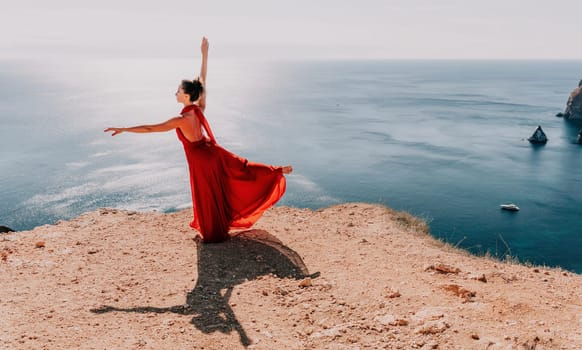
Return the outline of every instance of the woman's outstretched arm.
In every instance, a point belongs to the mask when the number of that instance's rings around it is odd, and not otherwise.
[[[200,82],[204,85],[204,91],[199,98],[198,105],[203,112],[206,106],[206,87],[207,65],[208,57],[209,43],[207,38],[203,36],[201,46],[202,59],[199,78]]]
[[[104,130],[104,132],[113,132],[111,136],[114,136],[123,132],[144,133],[160,132],[164,132],[178,128],[183,120],[183,117],[176,117],[166,121],[162,123],[149,125],[143,125],[131,127],[123,128],[110,127]]]

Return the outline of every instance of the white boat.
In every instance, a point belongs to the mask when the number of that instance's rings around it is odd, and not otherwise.
[[[512,203],[508,204],[502,204],[500,205],[501,209],[511,211],[518,211],[521,209],[518,206]]]

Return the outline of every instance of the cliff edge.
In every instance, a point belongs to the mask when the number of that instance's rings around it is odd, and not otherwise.
[[[420,349],[582,349],[582,276],[558,269],[532,267],[473,256],[443,244],[430,237],[423,222],[407,214],[376,205],[349,203],[315,211],[277,206],[267,212],[254,229],[238,233],[230,241],[219,244],[200,244],[189,225],[191,210],[167,214],[130,212],[112,209],[101,209],[68,221],[36,228],[31,231],[0,234],[0,349]]]

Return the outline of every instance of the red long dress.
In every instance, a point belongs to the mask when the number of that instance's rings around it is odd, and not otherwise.
[[[208,136],[198,141],[192,142],[185,138],[180,129],[176,129],[178,138],[183,144],[189,168],[193,208],[193,219],[190,226],[199,231],[202,235],[204,242],[220,242],[229,238],[228,232],[230,229],[249,228],[261,217],[263,213],[277,202],[284,194],[286,187],[286,182],[282,172],[282,167],[277,167],[251,162],[226,150],[217,144],[206,119],[199,107],[195,105],[185,106],[181,114],[193,111]]]

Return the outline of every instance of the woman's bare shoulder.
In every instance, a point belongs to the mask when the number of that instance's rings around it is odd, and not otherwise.
[[[179,119],[179,123],[184,126],[190,126],[194,125],[198,123],[198,118],[196,117],[196,113],[193,109],[182,114],[181,116],[177,117]]]
[[[182,113],[178,118],[185,121],[186,120],[190,120],[194,118],[196,114],[195,114],[194,110],[189,110],[189,111]]]

